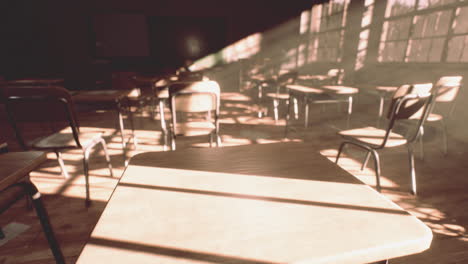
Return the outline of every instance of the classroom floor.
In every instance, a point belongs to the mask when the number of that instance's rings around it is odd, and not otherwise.
[[[383,194],[403,208],[420,219],[432,229],[434,236],[431,248],[420,254],[394,259],[389,263],[468,263],[468,194],[467,190],[468,182],[467,171],[468,144],[449,136],[449,151],[447,155],[442,154],[440,133],[435,126],[427,125],[424,140],[424,160],[420,160],[420,152],[416,150],[416,168],[419,194],[415,197],[409,194],[410,183],[406,150],[403,146],[381,152]],[[86,242],[125,168],[125,161],[135,154],[148,151],[163,151],[159,117],[151,118],[147,112],[137,113],[134,118],[138,142],[136,150],[131,142],[123,152],[120,136],[116,127],[116,117],[114,111],[80,111],[79,118],[82,129],[103,130],[110,151],[115,177],[109,177],[106,162],[99,147],[93,152],[90,159],[90,172],[92,207],[84,207],[85,188],[80,151],[72,150],[64,153],[64,160],[71,176],[68,180],[63,178],[54,153],[49,153],[47,161],[31,174],[32,180],[42,193],[56,234],[68,263],[74,263]],[[317,105],[310,108],[310,123],[307,129],[303,127],[302,120],[296,120],[288,133],[288,138],[284,138],[285,127],[284,117],[275,124],[271,112],[260,120],[257,116],[258,105],[246,95],[237,93],[222,93],[221,128],[222,147],[241,145],[280,143],[286,141],[313,142],[318,152],[334,161],[341,138],[335,133],[347,126],[345,107],[328,106],[324,109]],[[36,264],[55,263],[33,210],[28,210],[25,201],[20,201],[0,217],[0,226],[18,233],[13,239],[0,246],[0,264]],[[367,184],[374,186],[375,182],[374,170],[371,164],[361,172],[360,166],[365,154],[350,147],[338,165]],[[348,127],[377,125],[377,104],[358,99]],[[177,149],[193,147],[208,147],[208,137],[177,138]],[[2,112],[0,116],[0,123],[7,135],[11,133]],[[11,151],[19,150],[12,136],[6,136]],[[308,157],[298,157],[306,162]],[[453,122],[448,125],[457,125]]]

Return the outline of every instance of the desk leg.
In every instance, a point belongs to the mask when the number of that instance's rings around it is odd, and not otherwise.
[[[377,127],[380,127],[381,117],[382,119],[383,113],[384,102],[384,98],[383,96],[379,96],[379,109],[378,116]]]
[[[294,97],[293,99],[294,107],[294,116],[295,120],[299,119],[299,115],[298,102],[297,98]]]
[[[123,118],[120,107],[121,106],[117,107],[118,120],[119,124],[119,128],[121,136],[122,142],[122,149],[124,149],[126,148],[126,144],[124,130],[124,125]]]
[[[288,97],[289,102],[288,102],[286,115],[285,119],[286,124],[285,125],[285,131],[284,138],[287,138],[289,122],[290,115],[291,101],[295,101],[296,99],[291,95],[293,94],[289,93],[289,99]],[[293,106],[296,107],[296,105]]]
[[[347,117],[346,128],[348,129],[350,125],[350,119],[352,112],[353,102],[353,98],[354,97],[350,96],[348,98],[348,113]]]
[[[304,125],[306,129],[308,127],[309,111],[309,103],[307,99],[305,101],[305,107],[304,112],[305,110]]]
[[[262,103],[262,93],[263,95],[262,89],[262,85],[260,84],[258,84],[258,96],[257,94],[258,98],[258,118],[262,118],[263,114]]]
[[[164,99],[159,99],[159,107],[160,117],[161,129],[164,131],[166,131],[167,127],[166,129],[165,113],[164,112],[165,108],[165,104],[163,100]]]
[[[61,250],[50,223],[48,214],[41,199],[41,195],[35,186],[31,183],[21,183],[25,191],[32,199],[33,204],[36,210],[37,215],[39,219],[54,257],[57,264],[64,264],[65,262],[64,257]]]
[[[130,120],[131,131],[132,133],[133,143],[134,149],[136,149],[138,144],[137,139],[135,134],[134,119],[133,113],[130,107],[128,109],[128,117]]]

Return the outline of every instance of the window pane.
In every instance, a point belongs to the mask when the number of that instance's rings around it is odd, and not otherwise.
[[[397,41],[393,42],[383,42],[380,44],[379,53],[379,61],[384,62],[402,62],[404,58],[405,53],[404,55],[406,45],[406,41]]]
[[[468,37],[465,37],[464,46],[465,48],[463,49],[463,53],[461,57],[460,62],[468,62]]]
[[[429,54],[428,61],[433,62],[440,62],[441,60],[442,53],[445,40],[445,38],[436,38],[432,40],[431,48]]]
[[[448,9],[447,11],[442,11],[429,14],[428,15],[418,16],[415,17],[415,21],[414,28],[412,36],[416,38],[436,36],[446,35],[449,28],[449,24],[451,13]]]
[[[427,55],[429,51],[430,47],[430,40],[426,39],[422,40],[419,39],[415,40],[410,40],[407,60],[413,62],[415,62],[426,61]]]
[[[468,20],[468,6],[466,6],[458,9],[458,14],[455,20],[454,25],[454,33],[458,33],[456,34],[463,33],[468,33],[468,24],[467,26]]]
[[[450,62],[457,62],[460,60],[462,53],[464,49],[465,41],[466,37],[464,36],[457,36],[449,40],[448,46],[448,50],[447,61]]]
[[[399,15],[403,14],[408,13],[414,10],[415,6],[416,0],[388,0],[388,2],[386,10],[386,17],[396,16]]]
[[[457,0],[419,0],[418,7],[418,9],[430,8],[433,7],[450,4],[451,3],[457,2]]]
[[[343,11],[345,7],[345,5],[347,1],[345,0],[334,0],[332,4],[332,13],[335,13]]]
[[[408,39],[409,35],[409,31],[411,23],[411,18],[404,18],[402,19],[401,19],[390,21],[384,23],[384,39],[382,40],[388,41],[395,40]]]
[[[371,24],[372,20],[373,10],[373,5],[367,7],[363,15],[361,22],[361,27],[365,27]]]

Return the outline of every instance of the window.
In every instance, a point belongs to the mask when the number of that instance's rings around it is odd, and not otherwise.
[[[367,54],[368,42],[369,40],[370,26],[372,22],[372,19],[374,7],[374,0],[366,0],[364,4],[365,8],[362,18],[361,23],[361,30],[359,36],[359,41],[356,60],[355,65],[355,70],[358,70],[364,66],[365,61]]]
[[[341,52],[343,44],[344,30],[346,18],[346,13],[349,0],[331,0],[330,2],[318,5],[314,5],[310,11],[303,12],[301,16],[300,31],[302,37],[299,50],[301,51],[299,58],[300,64],[310,62],[319,62],[323,61],[336,62],[340,62],[342,56]]]
[[[468,12],[467,1],[461,0],[389,0],[387,6],[379,50],[379,54],[378,61],[383,62],[459,62],[468,60],[465,48],[467,41],[468,30],[466,24],[468,21]]]

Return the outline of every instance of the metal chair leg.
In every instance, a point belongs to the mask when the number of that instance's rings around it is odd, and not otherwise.
[[[442,130],[443,149],[444,156],[448,154],[448,145],[447,128],[445,122],[442,118],[441,120]]]
[[[160,118],[161,128],[164,130],[168,129],[167,128],[165,120],[165,116],[164,112],[165,106],[164,102],[161,98],[159,101],[159,108]]]
[[[171,149],[172,151],[176,150],[176,147],[175,136],[172,132],[171,135]]]
[[[408,144],[407,146],[409,162],[410,175],[411,179],[411,194],[415,195],[417,194],[416,177],[414,161],[414,156],[412,146]]]
[[[216,133],[215,137],[216,135],[216,146],[219,147],[220,147],[222,143],[221,142],[221,137]]]
[[[335,163],[338,164],[338,161],[343,150],[345,146],[348,142],[344,141],[345,142],[342,142],[339,148],[336,158]]]
[[[346,128],[349,128],[350,124],[350,120],[352,112],[353,104],[353,98],[354,97],[350,96],[348,98],[348,112],[346,124]]]
[[[63,254],[61,250],[58,242],[56,238],[49,220],[49,217],[45,207],[42,201],[41,196],[35,185],[29,182],[21,183],[26,193],[31,197],[33,205],[35,209],[48,242],[50,248],[53,254],[55,260],[57,264],[65,264],[65,260]]]
[[[85,205],[87,207],[89,207],[91,203],[90,194],[89,174],[89,157],[90,153],[89,152],[89,148],[88,148],[83,151],[83,165],[85,180],[85,188],[86,192]]]
[[[279,107],[279,103],[278,99],[273,99],[274,117],[275,123],[277,123],[279,118],[278,107]]]
[[[63,158],[62,157],[61,152],[57,151],[55,151],[55,153],[57,157],[58,162],[61,170],[61,172],[64,178],[68,179],[69,177],[69,175],[64,164]]]
[[[131,133],[132,133],[133,144],[134,150],[136,150],[138,146],[137,138],[135,133],[134,118],[133,113],[129,106],[128,113],[128,117],[130,120]]]
[[[377,127],[380,127],[380,123],[383,115],[384,102],[384,98],[383,96],[379,96],[379,110],[378,114]]]
[[[262,98],[263,96],[262,85],[260,82],[257,86],[258,91],[257,95],[258,101],[258,114],[257,112],[258,118],[262,118],[263,116],[262,109],[261,104],[262,106]]]
[[[420,128],[419,138],[420,148],[420,159],[423,160],[424,160],[424,144],[423,140],[424,134],[424,128],[422,125]]]
[[[102,145],[106,160],[107,161],[110,174],[111,177],[113,177],[113,170],[110,157],[108,153],[107,145],[104,139],[101,138],[99,142],[102,144],[100,145]]]
[[[380,177],[381,172],[379,156],[377,152],[378,151],[373,150],[369,151],[371,152],[374,158],[374,163],[376,174],[376,188],[378,192],[381,192],[381,188]]]
[[[124,126],[123,117],[121,112],[120,107],[118,107],[117,112],[118,112],[119,128],[121,136],[122,142],[122,149],[124,149],[126,148],[126,144],[124,130]]]
[[[306,129],[308,126],[309,110],[309,104],[307,100],[305,103],[305,110],[304,110],[305,112],[304,123],[305,121],[304,125]]]
[[[289,99],[288,98],[289,102],[287,107],[285,121],[286,121],[285,128],[284,138],[287,138],[288,130],[290,115],[291,102],[289,101],[293,100],[297,100],[290,94]],[[296,105],[293,106],[296,107]]]
[[[371,154],[371,153],[369,150],[366,155],[365,159],[361,167],[361,171],[363,171],[365,167],[366,167]]]
[[[213,145],[213,133],[210,133],[209,135],[209,139],[210,149]]]
[[[295,120],[299,119],[299,115],[298,102],[297,98],[293,98],[294,110],[294,116]]]

